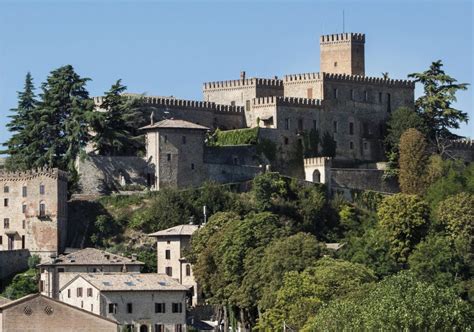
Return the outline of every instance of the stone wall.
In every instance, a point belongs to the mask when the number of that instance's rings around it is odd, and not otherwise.
[[[253,179],[257,175],[264,171],[263,167],[254,166],[236,165],[212,164],[206,164],[208,170],[209,176],[209,180],[220,183],[228,183],[241,182]]]
[[[209,164],[243,165],[248,166],[258,166],[268,164],[268,160],[257,152],[257,147],[254,145],[236,145],[234,146],[227,146],[209,147],[205,147],[204,152],[204,163]]]
[[[364,49],[365,39],[365,34],[355,33],[343,33],[339,34],[325,35],[320,37],[320,68],[322,72],[339,73],[365,76],[365,53]]]
[[[28,269],[28,259],[30,256],[30,252],[26,249],[17,249],[19,250],[0,251],[0,281],[13,275],[20,272],[24,271]]]
[[[82,194],[94,195],[95,194],[104,194],[119,190],[125,185],[136,185],[147,186],[147,174],[154,171],[144,158],[136,157],[111,157],[90,155],[83,159],[79,158],[76,161],[76,167],[80,176],[79,185]]]
[[[383,180],[382,175],[383,177],[384,172],[383,170],[369,169],[353,169],[331,168],[331,186],[333,191],[350,191],[351,189],[362,190],[369,190],[384,193],[395,193],[399,192],[399,187],[396,181],[390,180]]]

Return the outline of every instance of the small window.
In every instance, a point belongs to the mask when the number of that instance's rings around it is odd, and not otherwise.
[[[363,144],[364,150],[367,150],[368,149],[368,145],[367,142],[364,142]]]
[[[78,287],[76,290],[76,296],[78,297],[82,297],[83,295],[83,291],[82,287]]]
[[[313,129],[315,129],[316,131],[317,127],[317,120],[313,120]]]
[[[382,103],[382,92],[379,92],[379,103]]]
[[[22,229],[25,229],[26,227],[26,220],[22,220]]]
[[[367,102],[368,100],[368,92],[366,91],[364,91],[364,101]]]
[[[65,270],[64,268],[58,268],[57,271],[58,273],[62,273],[66,271]]]
[[[353,135],[354,133],[354,124],[355,123],[351,122],[349,124],[349,131],[350,135]]]
[[[234,165],[238,165],[238,157],[235,157],[234,155],[233,159],[233,163]]]
[[[166,267],[165,271],[166,275],[170,276],[171,278],[172,274],[172,267],[168,267],[170,266]]]
[[[195,167],[194,163],[191,163],[191,169],[194,170],[195,168]]]
[[[4,198],[4,207],[8,207],[9,205],[9,199],[8,198]]]
[[[308,88],[307,91],[307,97],[308,99],[312,99],[313,97],[313,90],[312,88]]]
[[[334,67],[337,67],[337,64],[339,63],[335,62],[334,63]]]
[[[8,218],[4,218],[4,229],[9,229],[10,223],[10,219]]]
[[[354,145],[352,141],[350,143],[350,149],[353,150],[354,149]]]
[[[290,128],[290,122],[289,118],[285,118],[285,130],[289,130]]]
[[[0,245],[3,245],[3,239],[1,235],[0,238]]]
[[[27,205],[26,204],[22,204],[22,213],[25,214],[27,210]]]
[[[303,130],[303,119],[298,119],[298,130],[301,130],[299,131]]]
[[[334,99],[337,99],[338,97],[338,90],[336,87],[333,91],[333,95]]]
[[[6,193],[9,193],[9,186],[4,186],[4,188],[3,189],[5,190],[3,190],[5,194]]]
[[[333,123],[333,132],[336,133],[338,132],[338,123],[339,122],[335,121]]]
[[[167,143],[168,141],[167,135],[164,135],[164,143]]]
[[[164,327],[164,325],[160,324],[155,324],[155,332],[165,332]]]
[[[354,100],[354,91],[352,88],[350,91],[350,100]]]
[[[165,303],[155,303],[155,313],[165,313],[166,311],[166,307]]]
[[[44,203],[42,203],[44,202],[40,203],[39,208],[39,213],[40,217],[42,217],[46,216],[46,208]]]
[[[93,297],[93,289],[91,288],[87,288],[87,297]]]
[[[39,187],[39,189],[40,195],[44,195],[45,193],[45,187],[42,183]]]
[[[127,313],[133,313],[133,304],[131,303],[127,303]]]
[[[67,293],[67,297],[70,298],[71,298],[71,289],[68,289]]]
[[[171,161],[171,154],[167,154],[167,161]]]
[[[287,145],[289,144],[289,139],[286,137],[284,137],[284,144]]]
[[[83,308],[83,301],[81,301],[81,308]]]
[[[389,93],[387,93],[387,112],[390,113],[391,111],[391,94]]]
[[[90,311],[93,312],[93,304],[91,304],[91,308]]]
[[[27,188],[28,187],[24,186],[22,188],[22,197],[27,197]]]
[[[182,144],[186,144],[186,136],[182,136]]]
[[[190,276],[191,274],[191,268],[190,264],[187,264],[186,267],[186,276]]]
[[[182,303],[172,303],[172,313],[181,313],[182,311]]]
[[[176,324],[175,329],[176,332],[181,332],[183,331],[182,326],[182,324]]]
[[[231,101],[230,105],[231,103],[231,106],[235,106],[236,104],[236,102],[235,101]]]
[[[117,304],[115,303],[109,303],[108,308],[108,313],[111,313],[116,314],[117,312]]]
[[[42,280],[40,280],[39,287],[39,292],[43,292],[44,290],[44,281]]]
[[[166,250],[165,251],[165,259],[170,260],[171,258],[170,259],[171,253],[169,249],[168,249]]]
[[[25,235],[22,235],[21,239],[22,243],[22,249],[25,249],[26,243],[25,239]]]

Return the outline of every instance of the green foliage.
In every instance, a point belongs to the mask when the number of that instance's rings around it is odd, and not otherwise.
[[[278,330],[284,323],[288,325],[293,329],[299,329],[304,325],[308,318],[315,315],[324,303],[327,303],[336,298],[344,296],[351,291],[357,290],[364,284],[375,280],[373,272],[369,269],[362,265],[329,258],[325,258],[320,260],[313,266],[307,268],[301,272],[289,272],[284,276],[283,285],[276,293],[276,299],[275,306],[264,313],[259,321],[259,328],[263,330]]]
[[[325,132],[323,135],[321,144],[322,148],[321,155],[327,157],[334,157],[336,154],[336,143],[335,141],[329,132]]]
[[[365,190],[362,191],[356,190],[351,191],[352,198],[354,202],[358,207],[366,209],[373,211],[377,210],[379,205],[383,199],[384,195],[380,193],[375,191]]]
[[[28,265],[29,269],[36,269],[36,267],[39,263],[40,265],[41,260],[40,256],[36,255],[31,255],[33,256],[28,257]]]
[[[464,83],[458,84],[456,80],[444,72],[441,60],[431,63],[429,70],[419,73],[413,73],[407,76],[416,80],[414,81],[423,84],[424,94],[416,100],[415,105],[419,113],[427,125],[429,138],[437,145],[439,152],[443,152],[442,146],[444,140],[452,138],[457,136],[450,132],[450,129],[458,129],[461,122],[467,123],[468,119],[468,114],[460,110],[453,108],[452,105],[456,100],[456,93],[467,89],[468,84]]]
[[[416,129],[424,135],[427,131],[426,125],[422,117],[416,112],[414,110],[407,107],[400,107],[390,114],[390,117],[387,123],[387,134],[385,138],[385,144],[388,151],[392,151],[398,154],[398,149],[401,137],[404,132],[411,128]]]
[[[253,128],[239,129],[222,131],[218,129],[213,133],[212,138],[208,140],[208,144],[214,146],[242,145],[256,145],[258,142],[259,127],[255,127]]]
[[[281,196],[285,196],[288,192],[288,185],[286,181],[277,173],[269,173],[264,173],[254,178],[252,188],[252,192],[255,202],[256,207],[261,211],[268,210],[272,207],[272,203],[277,197]]]
[[[450,330],[463,331],[470,331],[474,317],[472,309],[467,303],[458,298],[454,291],[448,288],[439,288],[433,285],[418,280],[408,273],[401,273],[385,279],[375,286],[366,287],[363,291],[357,292],[348,297],[334,301],[322,309],[306,324],[303,331],[446,331]]]
[[[276,144],[272,141],[268,139],[260,139],[257,145],[257,153],[259,154],[263,154],[270,162],[274,162],[276,160],[277,154],[276,156],[277,150]]]
[[[20,298],[29,294],[36,293],[38,292],[38,277],[36,269],[30,269],[25,272],[15,275],[12,280],[10,284],[4,289],[3,295],[7,298],[13,300]]]
[[[313,130],[312,128],[308,134],[308,132],[304,132],[303,137],[303,145],[304,149],[303,153],[305,158],[309,158],[319,156],[319,147],[320,139],[318,130],[313,128]]]
[[[426,236],[429,226],[429,209],[426,203],[417,196],[413,195],[398,194],[384,198],[377,212],[379,220],[380,226],[390,245],[390,254],[400,263],[405,263],[410,253],[417,244]]]
[[[401,191],[407,194],[422,194],[425,192],[427,185],[426,165],[428,160],[427,149],[427,143],[422,133],[415,129],[409,129],[403,133],[400,139],[400,156],[399,163],[400,165],[399,180]]]
[[[474,241],[474,195],[463,191],[462,193],[449,197],[440,203],[437,208],[436,216],[439,223],[445,227],[448,234],[454,239],[465,239],[470,241]]]
[[[105,92],[104,99],[100,107],[106,111],[92,113],[89,120],[91,129],[95,134],[91,140],[94,146],[95,151],[102,155],[112,156],[123,155],[136,155],[138,150],[144,150],[144,144],[143,137],[137,135],[139,120],[140,115],[137,108],[140,100],[133,98],[129,98],[123,95],[127,88],[121,84],[121,80],[117,80],[112,86],[109,91]]]

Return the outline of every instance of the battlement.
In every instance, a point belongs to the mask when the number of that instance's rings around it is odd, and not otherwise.
[[[360,43],[365,43],[365,34],[361,33],[340,33],[342,34],[338,34],[322,35],[320,38],[320,42],[321,44],[326,43],[341,42],[354,41]]]
[[[0,181],[22,181],[38,177],[47,177],[60,180],[61,181],[68,181],[68,176],[67,172],[60,170],[56,168],[48,168],[44,167],[44,168],[33,169],[25,171],[16,171],[12,172],[0,170]]]
[[[341,74],[318,72],[314,73],[308,73],[285,75],[284,78],[284,84],[289,84],[292,82],[297,82],[317,80],[337,81],[342,82],[358,83],[382,85],[386,85],[390,86],[399,87],[414,88],[416,83],[410,80],[387,79],[379,77],[371,77],[355,75]]]
[[[304,106],[308,107],[321,106],[322,104],[322,100],[316,99],[301,98],[293,97],[268,96],[270,97],[267,97],[254,98],[252,101],[254,107],[271,105],[280,106]]]
[[[327,166],[331,167],[332,159],[331,157],[314,157],[312,158],[304,158],[304,166]]]
[[[224,89],[228,89],[245,87],[250,86],[262,87],[273,88],[283,88],[283,81],[280,79],[255,78],[254,78],[247,78],[249,79],[229,80],[223,81],[209,82],[203,83],[203,90]]]
[[[171,98],[165,97],[143,96],[127,95],[127,97],[132,98],[141,98],[147,105],[160,106],[168,108],[190,109],[197,110],[209,111],[217,113],[235,113],[239,114],[244,113],[244,106],[238,106],[216,104],[215,102],[200,101],[179,99],[172,97]],[[94,101],[98,106],[103,102],[104,97],[94,97]]]
[[[453,140],[448,148],[448,149],[463,150],[474,150],[474,140],[468,139],[461,139],[457,140]]]

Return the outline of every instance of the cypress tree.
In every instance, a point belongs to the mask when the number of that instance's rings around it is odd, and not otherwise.
[[[400,142],[400,158],[399,162],[400,166],[399,180],[401,191],[407,194],[423,194],[426,189],[427,184],[426,177],[426,167],[428,159],[426,140],[422,133],[415,129],[410,128],[401,135]]]

